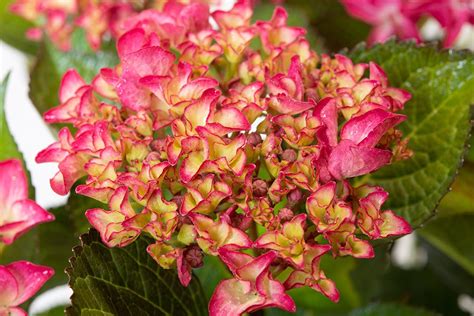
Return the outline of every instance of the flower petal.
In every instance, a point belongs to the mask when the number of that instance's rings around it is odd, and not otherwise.
[[[389,163],[392,156],[391,151],[374,148],[359,147],[349,140],[343,140],[333,149],[329,157],[329,163],[328,168],[332,176],[337,179],[341,179],[354,177],[372,172]]]
[[[0,209],[2,213],[2,218],[7,217],[10,217],[4,213],[8,212],[16,201],[26,199],[28,196],[28,186],[26,176],[22,167],[21,161],[16,159],[6,160],[7,161],[0,162]]]
[[[18,294],[11,306],[17,306],[23,303],[31,297],[42,287],[44,283],[54,275],[54,270],[49,267],[38,265],[25,261],[19,261],[10,264],[4,267],[15,277],[18,285]]]

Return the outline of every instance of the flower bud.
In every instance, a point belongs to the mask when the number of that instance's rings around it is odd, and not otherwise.
[[[254,181],[252,186],[253,188],[253,195],[256,197],[264,197],[267,193],[268,189],[268,185],[267,184],[264,180],[258,179]]]
[[[293,218],[294,214],[292,210],[288,208],[283,208],[279,211],[278,216],[278,217],[282,223],[290,220]]]
[[[262,143],[262,138],[260,134],[258,133],[250,133],[247,138],[248,143],[252,145],[252,146],[256,146],[261,143]]]
[[[230,215],[231,225],[243,231],[246,231],[250,226],[252,222],[252,218],[236,212],[232,212]]]
[[[150,144],[150,148],[154,151],[155,151],[159,152],[164,151],[166,143],[167,142],[163,139],[154,139]]]
[[[292,207],[296,205],[302,199],[303,195],[300,189],[295,189],[291,191],[290,191],[287,197],[287,199],[289,207]]]
[[[184,258],[187,263],[193,268],[198,268],[202,266],[203,264],[203,254],[201,249],[196,245],[192,245],[188,247],[187,247],[185,251],[184,252]]]
[[[297,154],[295,150],[291,149],[285,149],[281,155],[281,158],[286,161],[291,162],[292,162],[296,161],[297,157]]]

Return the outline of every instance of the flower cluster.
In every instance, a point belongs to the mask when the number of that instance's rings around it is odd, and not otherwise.
[[[12,244],[15,240],[32,227],[38,224],[54,220],[54,216],[43,209],[33,201],[28,199],[28,182],[19,160],[13,159],[0,162],[0,252],[5,247]],[[38,291],[45,282],[54,274],[54,270],[48,267],[36,265],[26,261],[18,261],[4,266],[0,264],[0,315],[26,315],[25,311],[18,306],[27,300]]]
[[[75,135],[67,128],[60,129],[59,140],[37,154],[37,162],[58,162],[59,172],[50,180],[53,191],[65,195],[80,178],[75,192],[108,204],[108,209],[88,209],[86,215],[91,225],[98,230],[104,243],[111,247],[128,245],[144,233],[155,239],[146,250],[162,268],[177,268],[180,282],[186,286],[192,278],[192,269],[203,266],[203,255],[218,256],[233,274],[233,278],[220,282],[209,304],[210,315],[236,315],[268,307],[277,307],[294,312],[295,304],[286,291],[295,287],[309,286],[335,302],[340,297],[335,285],[318,266],[324,254],[370,258],[375,255],[369,240],[410,233],[411,229],[406,221],[382,207],[388,196],[382,187],[351,184],[350,179],[367,174],[411,154],[397,126],[407,118],[397,113],[411,97],[407,92],[390,86],[382,69],[374,63],[355,64],[345,56],[319,56],[311,50],[303,29],[287,25],[287,12],[277,7],[271,20],[251,23],[252,9],[246,1],[240,1],[229,11],[215,11],[210,15],[218,27],[212,29],[207,22],[207,13],[183,9],[180,13],[189,15],[169,22],[164,33],[158,26],[160,11],[146,10],[132,18],[134,27],[116,41],[120,64],[113,68],[102,69],[90,84],[86,83],[75,70],[70,70],[64,75],[59,92],[60,105],[45,113],[44,118],[48,123],[71,123],[76,129]],[[181,21],[189,22],[188,32],[183,33]],[[282,271],[289,272],[287,279],[281,279]]]
[[[71,37],[76,28],[84,29],[89,45],[95,50],[99,49],[103,40],[111,37],[116,38],[135,26],[135,22],[144,19],[150,19],[154,21],[147,26],[155,28],[157,32],[166,33],[169,27],[181,27],[183,35],[190,29],[194,27],[193,21],[188,21],[182,18],[188,16],[192,10],[194,16],[201,12],[205,13],[207,9],[203,3],[215,3],[220,0],[203,0],[199,1],[185,0],[178,0],[174,1],[160,0],[137,1],[133,0],[63,0],[59,1],[53,0],[16,0],[10,9],[14,13],[34,23],[36,26],[27,31],[27,37],[32,40],[42,39],[43,33],[58,47],[63,50],[69,50],[71,46]],[[144,8],[155,8],[161,11],[147,11],[148,16],[136,17]],[[194,3],[186,6],[190,2]],[[135,15],[136,19],[132,19]]]
[[[385,42],[390,36],[395,35],[402,39],[414,39],[421,42],[418,26],[419,22],[428,17],[436,19],[445,31],[445,35],[443,43],[444,47],[451,47],[455,42],[462,28],[466,24],[474,24],[474,3],[470,0],[416,0],[412,1],[400,0],[381,1],[375,0],[341,0],[347,11],[354,17],[363,20],[374,27],[368,39],[368,43]]]

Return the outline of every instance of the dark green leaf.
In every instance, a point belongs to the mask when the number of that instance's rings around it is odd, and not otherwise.
[[[351,312],[349,316],[434,316],[438,314],[422,309],[399,304],[374,304]]]
[[[436,274],[436,278],[440,279],[445,284],[444,289],[448,288],[459,294],[466,294],[474,297],[474,275],[471,274],[461,266],[446,253],[439,248],[422,238],[420,244],[423,250],[425,250],[428,258],[427,263],[428,267]]]
[[[36,52],[38,45],[36,42],[31,41],[26,38],[26,31],[30,28],[34,26],[33,24],[20,17],[15,15],[9,11],[9,7],[15,0],[0,0],[0,19],[1,23],[0,32],[0,39],[6,43],[22,51],[30,54],[34,54]]]
[[[307,1],[309,0],[287,0],[284,3],[291,16],[295,10],[306,15],[303,19],[305,20],[309,19],[311,26],[317,33],[315,41],[318,45],[322,45],[330,51],[335,52],[347,47],[352,48],[358,43],[365,40],[368,36],[371,27],[359,20],[354,19],[348,15],[344,8],[339,1],[329,0]]]
[[[468,162],[461,170],[459,175],[453,185],[452,190],[442,201],[436,218],[420,230],[421,236],[437,247],[472,275],[474,275],[474,249],[471,238],[472,232],[474,225],[474,197],[473,193],[474,183],[474,165]]]
[[[59,307],[55,307],[47,311],[37,314],[37,316],[64,316],[65,312],[65,310],[66,306],[57,306]]]
[[[90,227],[85,215],[85,210],[93,208],[104,208],[105,205],[90,198],[75,194],[75,189],[73,188],[66,205],[48,210],[56,216],[56,221],[42,224],[38,228],[38,243],[39,253],[37,263],[49,266],[55,269],[56,272],[54,276],[42,290],[58,285],[67,283],[67,276],[64,271],[70,257],[72,248],[76,245],[80,235],[86,233]]]
[[[84,33],[78,29],[73,35],[72,44],[72,48],[69,52],[64,52],[58,49],[50,42],[46,40],[40,47],[37,61],[30,75],[30,97],[37,109],[42,114],[49,109],[59,104],[58,95],[60,81],[64,73],[69,69],[76,69],[83,78],[88,82],[104,67],[114,67],[117,63],[117,57],[115,51],[109,45],[96,52],[91,49],[84,37]]]
[[[204,256],[204,264],[201,268],[194,270],[194,271],[198,278],[202,283],[207,300],[211,300],[210,299],[216,287],[221,280],[227,279],[233,277],[225,265],[217,257],[211,256]]]
[[[74,292],[72,298],[72,306],[67,311],[67,315],[207,315],[207,309],[205,296],[202,287],[195,277],[186,289],[180,284],[175,270],[162,270],[147,253],[146,248],[151,241],[143,237],[126,247],[122,248],[108,248],[101,243],[99,235],[95,230],[81,236],[82,244],[74,249],[74,256],[70,259],[71,265],[67,270],[70,277],[70,285]]]
[[[435,311],[443,315],[470,315],[467,313],[463,313],[460,309],[458,303],[459,295],[463,293],[461,289],[453,288],[432,269],[431,265],[420,268],[406,270],[392,266],[382,277],[376,278],[380,285],[378,291],[374,292],[372,299],[373,302],[394,302],[423,307],[430,310]],[[362,286],[359,290],[365,290]]]
[[[389,192],[391,197],[386,205],[408,220],[415,228],[432,217],[440,200],[447,192],[461,163],[470,129],[470,106],[474,101],[474,56],[469,52],[440,51],[433,46],[419,46],[410,42],[398,43],[391,41],[368,49],[361,45],[351,52],[350,56],[357,62],[375,61],[385,69],[392,86],[401,87],[412,93],[413,99],[407,103],[404,112],[409,118],[399,127],[410,140],[409,146],[414,152],[414,158],[391,165],[370,176],[368,181],[382,186]]]
[[[5,111],[5,100],[6,92],[9,76],[8,74],[0,84],[0,145],[0,161],[13,158],[23,159],[22,155],[18,148],[12,135],[9,130],[8,125],[6,118]]]

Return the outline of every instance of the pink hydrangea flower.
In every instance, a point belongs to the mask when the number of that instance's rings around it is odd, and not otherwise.
[[[400,0],[341,0],[349,14],[373,26],[373,28],[368,39],[369,44],[380,42],[384,42],[389,38],[394,35],[402,39],[414,39],[421,42],[421,37],[417,25],[421,18],[428,16],[435,18],[446,31],[443,45],[450,48],[455,42],[464,24],[474,24],[474,7],[471,0],[418,0],[414,1]]]
[[[33,264],[26,261],[18,261],[4,266],[0,266],[0,315],[25,316],[28,314],[21,308],[19,306],[30,298],[42,287],[45,282],[53,276],[54,270],[48,267]]]
[[[44,114],[48,122],[73,124],[75,133],[66,128],[60,130],[58,140],[37,155],[37,162],[58,162],[58,172],[51,181],[52,190],[65,195],[78,180],[83,179],[76,192],[108,204],[107,208],[86,210],[86,217],[108,246],[124,247],[144,233],[153,239],[146,251],[164,269],[176,269],[181,283],[186,287],[192,279],[192,270],[203,266],[203,256],[216,256],[229,267],[234,277],[220,282],[209,304],[210,316],[247,313],[271,306],[294,312],[296,306],[286,291],[306,285],[335,302],[340,298],[335,283],[319,267],[320,260],[325,255],[373,258],[375,253],[370,240],[410,233],[409,223],[390,210],[381,210],[388,195],[381,187],[352,187],[350,179],[368,174],[400,159],[408,159],[411,154],[398,126],[407,118],[397,113],[411,97],[408,92],[391,86],[384,71],[374,63],[356,64],[343,55],[320,56],[311,50],[303,29],[288,26],[285,9],[277,8],[271,20],[251,23],[252,9],[248,1],[238,1],[231,11],[216,11],[210,15],[218,27],[212,30],[207,20],[209,14],[207,6],[167,4],[152,10],[145,10],[123,21],[129,28],[118,38],[117,47],[120,63],[112,68],[102,69],[89,85],[73,69],[64,74],[59,93],[60,105]],[[278,281],[279,273],[287,269],[291,272],[285,281]],[[258,40],[264,45],[257,50],[250,44]]]
[[[0,243],[9,244],[13,243],[20,236],[36,225],[54,220],[54,216],[50,213],[46,211],[32,200],[28,199],[28,182],[20,161],[16,159],[12,159],[0,162]]]

